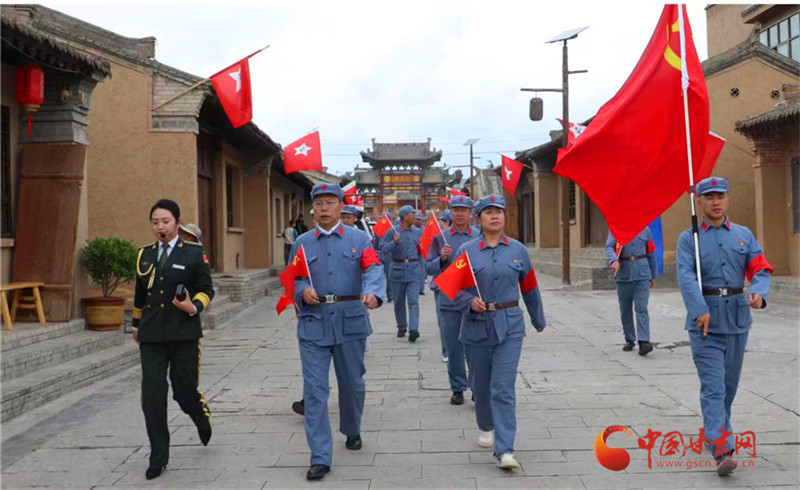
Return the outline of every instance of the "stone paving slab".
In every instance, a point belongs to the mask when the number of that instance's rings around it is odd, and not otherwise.
[[[144,479],[149,450],[139,403],[139,366],[84,388],[2,425],[2,487],[139,488],[460,488],[706,488],[710,487],[793,488],[800,486],[800,341],[798,305],[773,300],[765,311],[755,312],[740,390],[735,403],[733,421],[737,431],[753,430],[757,437],[757,455],[729,478],[719,478],[712,469],[656,466],[667,459],[654,453],[652,469],[635,439],[619,433],[612,435],[608,444],[628,450],[632,463],[620,473],[600,467],[592,449],[595,437],[608,425],[627,425],[639,437],[649,429],[695,436],[702,423],[699,406],[699,384],[683,328],[684,310],[677,290],[656,289],[650,299],[652,337],[657,349],[645,358],[621,350],[622,336],[614,291],[562,291],[558,279],[540,276],[548,328],[539,335],[531,329],[524,343],[517,384],[518,429],[515,450],[523,469],[511,472],[498,469],[490,450],[478,448],[473,405],[451,406],[430,292],[421,298],[421,338],[414,345],[396,337],[390,304],[371,314],[374,331],[367,357],[367,399],[362,425],[363,450],[346,451],[342,434],[334,433],[334,468],[321,484],[304,480],[310,456],[301,418],[291,412],[291,402],[301,397],[302,382],[293,315],[277,317],[270,297],[205,336],[200,385],[211,409],[214,434],[209,447],[200,446],[195,426],[170,398],[171,461],[163,476],[150,482]],[[334,429],[338,426],[337,386],[331,371],[330,419]]]

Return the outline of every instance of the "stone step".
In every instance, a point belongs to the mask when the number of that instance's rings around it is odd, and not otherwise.
[[[0,422],[4,422],[24,412],[40,406],[65,394],[103,379],[138,364],[139,360],[139,351],[137,346],[131,339],[121,344],[72,360],[3,382],[1,405]]]
[[[72,334],[42,341],[3,352],[2,361],[0,365],[0,380],[4,382],[39,370],[48,368],[123,343],[126,335],[119,331],[95,331],[83,330]]]
[[[77,319],[69,322],[44,324],[18,323],[14,324],[14,331],[3,330],[0,334],[0,341],[2,344],[2,351],[4,352],[25,346],[61,337],[85,330],[86,326],[84,319]]]
[[[214,305],[212,300],[213,309],[211,306],[208,311],[203,313],[202,324],[204,330],[210,330],[218,327],[223,324],[248,307],[249,306],[238,302],[228,302],[222,305]]]

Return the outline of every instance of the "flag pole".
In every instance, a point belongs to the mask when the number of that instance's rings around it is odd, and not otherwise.
[[[300,248],[303,253],[303,258],[305,265],[306,269],[308,272],[308,276],[311,289],[314,290],[313,281],[311,276],[311,272],[307,262],[305,250],[303,245],[301,243]]]
[[[475,284],[476,290],[478,294],[479,300],[483,301],[478,284],[478,282],[473,270],[470,259],[469,260],[469,255],[467,252],[466,256],[467,260],[467,265],[468,265]]]
[[[438,218],[436,218],[435,213],[431,215],[434,219],[436,223],[438,230],[439,228],[440,235],[443,239],[445,245],[448,245],[443,229],[442,229]]]
[[[690,124],[688,102],[688,89],[689,83],[688,72],[686,64],[686,45],[684,21],[684,4],[679,4],[678,9],[679,31],[681,58],[681,83],[685,122],[685,129],[687,149],[688,172],[690,185],[690,198],[692,230],[694,244],[696,271],[698,285],[702,294],[702,281],[700,265],[699,240],[699,233],[697,215],[695,203],[695,184],[694,180],[691,141]]]
[[[155,112],[163,107],[195,89],[201,85],[209,81],[211,77],[205,78],[197,82],[178,94],[176,95],[152,109],[152,112]],[[248,59],[270,47],[270,45],[266,45],[266,46],[256,51],[245,57],[240,61]],[[218,71],[215,75],[219,73]]]

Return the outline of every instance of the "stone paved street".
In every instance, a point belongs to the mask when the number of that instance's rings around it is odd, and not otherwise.
[[[636,440],[618,432],[609,438],[609,446],[629,448],[632,461],[625,471],[615,473],[600,466],[591,450],[596,437],[607,425],[627,425],[640,437],[649,430],[682,432],[687,440],[702,426],[698,401],[699,385],[683,329],[684,310],[677,290],[656,290],[651,298],[651,326],[657,349],[646,358],[621,350],[622,338],[614,292],[562,291],[556,280],[540,276],[549,327],[541,335],[530,329],[525,342],[517,383],[518,427],[515,451],[523,470],[509,473],[495,467],[491,451],[478,448],[473,405],[450,406],[445,366],[442,362],[431,292],[422,298],[421,339],[415,344],[396,338],[391,309],[384,307],[371,314],[374,330],[367,359],[367,397],[362,428],[365,448],[354,453],[344,448],[344,435],[334,435],[334,469],[321,483],[310,484],[304,480],[309,458],[301,417],[291,413],[290,404],[301,396],[302,383],[293,315],[275,316],[273,297],[206,335],[203,344],[201,387],[212,411],[213,438],[207,448],[201,446],[191,420],[170,399],[171,461],[163,476],[148,483],[144,477],[149,449],[141,412],[138,366],[3,424],[2,488],[40,487],[303,488],[587,488],[796,487],[800,484],[800,436],[798,304],[772,302],[767,310],[756,313],[733,419],[736,431],[755,432],[757,457],[744,459],[749,465],[723,480],[710,468],[655,467],[659,461],[709,460],[709,456],[659,457],[660,438],[653,452],[653,468],[648,468],[646,450],[638,449]],[[336,384],[332,373],[331,426],[337,427]]]

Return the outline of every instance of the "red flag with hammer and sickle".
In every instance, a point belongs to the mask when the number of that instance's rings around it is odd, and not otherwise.
[[[476,281],[469,258],[468,254],[464,252],[456,258],[450,266],[449,266],[440,274],[433,281],[446,296],[454,301],[460,291],[476,285]]]
[[[292,299],[294,292],[294,282],[297,277],[309,277],[310,275],[306,259],[303,245],[300,245],[295,255],[285,269],[280,273],[279,278],[284,289],[284,293],[281,297],[276,307],[279,314],[290,305],[293,304]]]
[[[686,118],[684,112],[683,88],[686,92],[693,172],[696,176],[704,165],[709,136],[709,99],[702,69],[692,38],[692,33],[684,6],[666,5],[649,43],[635,68],[617,94],[600,109],[595,117],[573,144],[559,151],[555,172],[572,180],[581,187],[605,216],[610,231],[620,243],[627,244],[675,202],[689,187],[689,170],[687,150]],[[681,37],[685,48],[682,53]]]

